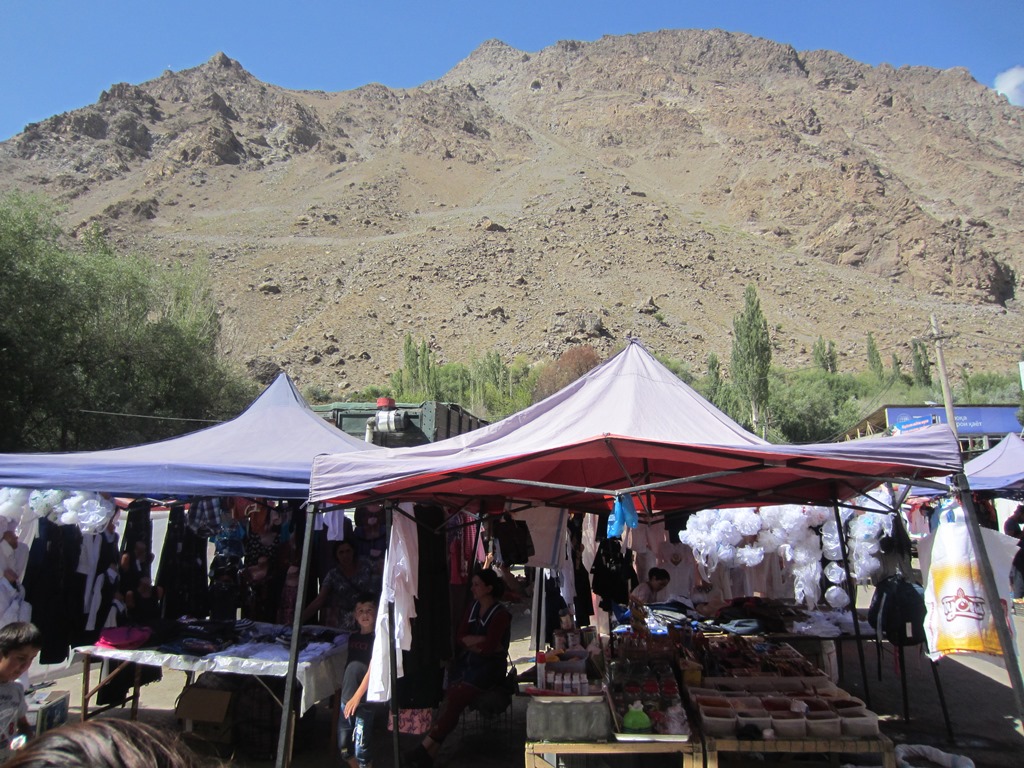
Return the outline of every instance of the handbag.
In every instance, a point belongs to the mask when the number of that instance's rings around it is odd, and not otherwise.
[[[519,693],[519,684],[518,671],[509,654],[509,669],[501,686],[508,694],[515,695]]]
[[[515,519],[507,512],[501,515],[494,523],[493,532],[500,548],[501,562],[507,565],[525,564],[536,553],[527,522]]]
[[[432,708],[400,708],[399,713],[399,733],[403,734],[420,735],[427,733],[432,728],[434,712]],[[393,719],[390,715],[387,719],[387,731],[393,731]]]

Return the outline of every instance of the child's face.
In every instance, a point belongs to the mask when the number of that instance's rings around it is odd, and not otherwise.
[[[355,617],[361,631],[365,633],[372,631],[376,617],[376,605],[369,602],[358,603],[355,609]]]
[[[5,655],[0,655],[0,682],[10,682],[18,679],[27,671],[38,654],[40,649],[35,647],[27,646],[10,651]]]

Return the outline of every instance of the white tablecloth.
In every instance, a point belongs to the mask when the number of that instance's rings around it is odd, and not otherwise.
[[[166,653],[153,649],[124,650],[97,646],[76,647],[73,652],[101,658],[132,662],[189,672],[215,672],[263,676],[286,677],[288,669],[288,648],[274,643],[262,643],[231,646],[220,652],[200,657]],[[317,702],[327,698],[341,687],[347,659],[347,636],[341,635],[338,643],[333,645],[321,644],[312,645],[300,652],[297,668],[297,679],[301,686],[300,712],[305,712]]]

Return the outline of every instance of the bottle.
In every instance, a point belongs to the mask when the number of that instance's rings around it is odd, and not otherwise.
[[[546,655],[544,651],[537,651],[536,658],[536,673],[537,687],[544,689],[546,682]]]

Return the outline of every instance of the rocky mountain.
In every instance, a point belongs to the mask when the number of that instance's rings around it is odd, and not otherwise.
[[[343,399],[347,390],[378,382],[398,366],[405,333],[429,340],[440,361],[467,361],[491,349],[540,361],[583,341],[609,352],[631,334],[655,351],[688,361],[698,373],[710,351],[728,361],[731,327],[747,283],[756,283],[782,367],[808,366],[817,336],[837,341],[843,371],[866,367],[865,336],[871,330],[886,362],[893,352],[908,361],[910,339],[928,334],[930,314],[956,336],[945,344],[949,364],[1010,373],[1019,357],[1024,314],[1017,299],[1024,267],[1024,112],[958,69],[870,67],[830,51],[801,51],[763,39],[717,31],[680,30],[557,44],[534,54],[488,40],[444,77],[404,91],[372,84],[347,92],[292,91],[259,81],[226,55],[139,85],[115,84],[94,104],[32,125],[0,146],[0,188],[32,189],[60,200],[73,231],[97,222],[119,244],[165,262],[208,260],[221,307],[225,353],[260,375],[278,367]]]

